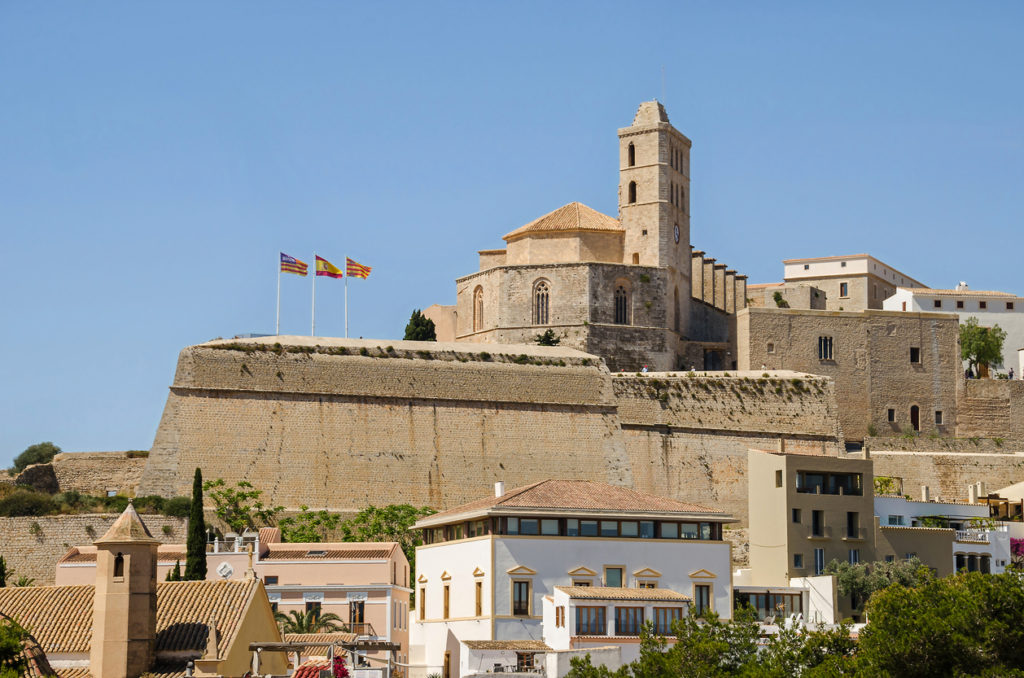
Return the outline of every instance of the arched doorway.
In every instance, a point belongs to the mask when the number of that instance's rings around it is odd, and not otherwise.
[[[920,427],[919,408],[916,404],[910,407],[910,420],[914,431],[920,431]]]

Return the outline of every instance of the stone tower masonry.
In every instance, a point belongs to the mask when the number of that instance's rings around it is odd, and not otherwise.
[[[136,678],[152,669],[156,628],[157,583],[156,578],[158,540],[153,538],[133,507],[130,503],[127,508],[102,538],[95,542],[97,554],[93,634],[90,653],[91,674],[96,678]]]
[[[624,263],[669,269],[669,283],[664,290],[666,308],[675,308],[678,328],[670,326],[684,336],[688,334],[689,302],[691,291],[691,254],[689,208],[690,191],[689,168],[691,141],[670,124],[664,106],[656,100],[640,104],[631,126],[619,129],[620,155],[619,220],[625,231]]]

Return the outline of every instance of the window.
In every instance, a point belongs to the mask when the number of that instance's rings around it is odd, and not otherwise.
[[[848,286],[848,282],[841,282],[839,286],[839,291],[840,297],[844,298],[849,296]]]
[[[555,608],[555,625],[558,629],[564,627],[565,623],[565,606],[559,606]]]
[[[801,509],[797,508],[792,508],[792,522],[798,524],[802,522],[802,515]]]
[[[850,549],[848,555],[849,563],[854,565],[860,563],[860,558],[859,549]]]
[[[475,616],[482,616],[483,612],[482,611],[483,586],[482,582],[478,581],[475,584]]]
[[[444,655],[443,662],[443,669],[442,678],[451,678],[451,653],[447,650]]]
[[[635,265],[639,265],[640,261],[639,257],[639,253],[633,253],[632,256],[632,264]]]
[[[643,624],[643,607],[615,607],[615,635],[628,636],[638,635]]]
[[[595,520],[580,520],[580,536],[590,537],[594,537],[598,536],[598,522]]]
[[[796,569],[801,569],[804,567],[803,562],[803,554],[799,553],[793,553],[793,567]]]
[[[635,166],[635,147],[633,143],[629,143],[627,151],[627,164],[631,167]]]
[[[118,578],[124,578],[124,558],[123,554],[119,552],[114,558],[113,573],[113,577]]]
[[[825,554],[823,548],[816,548],[814,551],[814,570],[816,577],[823,573],[825,566]]]
[[[942,304],[941,300],[937,299],[933,300],[933,307],[936,308],[941,308]]]
[[[685,202],[686,199],[685,194],[685,189],[680,188],[680,198],[681,200],[680,205],[680,209],[684,212],[686,211]]]
[[[602,606],[600,607],[576,607],[576,624],[575,635],[606,635],[606,608]]]
[[[541,280],[536,283],[534,287],[534,313],[533,321],[535,325],[546,325],[549,321],[549,289],[547,281]]]
[[[987,309],[987,302],[985,301],[979,301],[979,309],[983,310]]]
[[[796,471],[796,488],[798,493],[819,494],[835,494],[862,496],[862,474],[856,473],[836,473],[809,471]]]
[[[645,580],[643,581],[638,581],[637,587],[641,589],[657,589],[657,582],[652,580]]]
[[[1014,302],[1006,302],[1006,310],[1010,311],[1014,310]]]
[[[443,588],[443,608],[442,619],[448,619],[450,615],[450,585],[445,585]]]
[[[964,307],[964,301],[962,300],[957,300],[956,303],[956,308],[959,309],[963,309]]]
[[[278,607],[279,603],[275,601],[271,601],[271,606],[272,612],[276,614],[278,611]]]
[[[674,290],[673,322],[673,330],[678,333],[680,328],[680,322],[679,293],[678,286]]]
[[[908,310],[907,309],[907,303],[905,300],[903,303],[902,301],[902,306],[901,310],[904,311]]]
[[[833,338],[828,336],[821,336],[818,340],[818,359],[824,361],[829,361],[833,360]]]
[[[775,470],[775,486],[780,489],[783,485],[783,474],[782,470]]]
[[[654,521],[640,521],[639,538],[649,539],[654,538],[655,530],[655,525]]]
[[[602,537],[618,537],[618,521],[600,521],[600,533]]]
[[[671,631],[672,624],[682,617],[682,609],[677,607],[669,608],[656,608],[653,609],[655,632],[660,635],[668,635]]]
[[[702,617],[706,611],[711,611],[711,586],[707,584],[696,584],[694,587],[694,600],[695,616]]]
[[[621,521],[619,528],[619,533],[621,537],[629,537],[634,538],[638,536],[639,529],[639,525],[637,521]]]
[[[264,576],[264,582],[265,586],[271,586],[278,585],[279,580],[279,576]]]
[[[620,285],[616,287],[614,294],[614,322],[617,324],[629,325],[629,294],[624,285]]]
[[[560,532],[559,527],[559,519],[543,519],[540,521],[541,527],[541,534],[549,536],[558,536]]]
[[[516,672],[532,672],[535,667],[535,659],[536,653],[518,652],[516,654],[517,659],[516,668]]]
[[[419,615],[418,613],[419,620],[423,621],[425,619],[426,597],[426,589],[421,587],[419,591],[419,598],[416,602],[418,609]]]
[[[803,269],[805,270],[809,270],[810,267],[809,264],[804,264]]]
[[[824,535],[824,520],[823,511],[819,510],[812,510],[812,524],[811,528],[812,536],[820,537]]]
[[[847,527],[846,534],[847,538],[859,538],[859,512],[847,512]]]
[[[305,611],[308,613],[312,612],[313,619],[318,619],[320,615],[321,607],[321,602],[317,601],[305,601]]]
[[[637,186],[635,181],[631,181],[628,186],[628,203],[633,204],[637,202]]]
[[[513,609],[512,614],[515,616],[528,616],[530,613],[530,592],[531,584],[529,580],[513,580]]]
[[[475,290],[473,296],[473,332],[481,331],[483,329],[484,315],[484,304],[482,287],[478,286]]]
[[[589,580],[577,580],[573,579],[572,585],[578,587],[588,587],[592,586],[592,582]]]
[[[524,535],[539,535],[539,520],[534,518],[523,518],[519,520],[519,534]]]
[[[919,408],[916,404],[910,407],[910,415],[911,425],[914,431],[920,431],[920,419]]]
[[[895,556],[893,555],[886,555],[885,558],[885,562],[890,563],[896,562],[895,561]]]
[[[921,353],[919,347],[910,347],[910,363],[921,363]]]
[[[677,539],[679,536],[679,527],[677,523],[661,523],[661,538],[666,539]]]
[[[891,423],[895,422],[895,409],[891,408],[887,410],[887,421]]]
[[[768,343],[766,347],[766,352],[770,354],[776,353],[775,352],[775,344],[773,343]]]
[[[888,514],[888,525],[895,526],[901,526],[905,525],[904,515]]]
[[[847,266],[847,262],[846,261],[842,261],[841,263],[841,267],[845,267]]]
[[[935,411],[935,424],[938,425],[942,425],[943,423],[943,412],[941,411]]]
[[[619,588],[623,586],[623,568],[619,567],[606,567],[604,580],[605,582],[605,586],[610,587]]]

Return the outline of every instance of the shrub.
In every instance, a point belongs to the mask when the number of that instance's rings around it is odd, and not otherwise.
[[[49,463],[55,455],[61,452],[60,448],[51,442],[42,442],[28,447],[14,459],[12,470],[16,473],[20,473],[29,465],[44,463]]]
[[[139,512],[152,513],[162,513],[166,501],[163,496],[155,495],[149,495],[135,498],[133,502],[134,506]]]
[[[115,495],[115,496],[103,498],[104,509],[109,512],[116,513],[121,513],[126,509],[130,501],[131,501],[129,497],[122,495]]]
[[[20,489],[0,501],[0,516],[10,517],[29,516],[41,516],[57,512],[58,506],[50,496],[42,493]]]
[[[359,352],[361,356],[369,356],[369,352],[367,348],[366,347],[362,347]]]
[[[783,297],[780,291],[775,291],[773,295],[773,300],[778,308],[789,308],[789,304]]]
[[[190,515],[191,501],[190,497],[183,497],[179,496],[166,500],[163,505],[163,514],[167,516],[182,518],[186,518]]]

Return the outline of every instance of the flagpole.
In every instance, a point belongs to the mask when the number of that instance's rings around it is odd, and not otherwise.
[[[348,285],[347,285],[349,276],[348,271],[348,259],[346,256],[345,261],[345,337],[348,338],[349,327],[348,326]]]
[[[275,322],[275,335],[280,336],[280,301],[281,279],[280,261],[278,263],[277,288],[276,324]]]
[[[312,284],[312,312],[311,333],[311,337],[315,335],[315,292],[316,270],[316,256],[314,252],[314,274]]]

